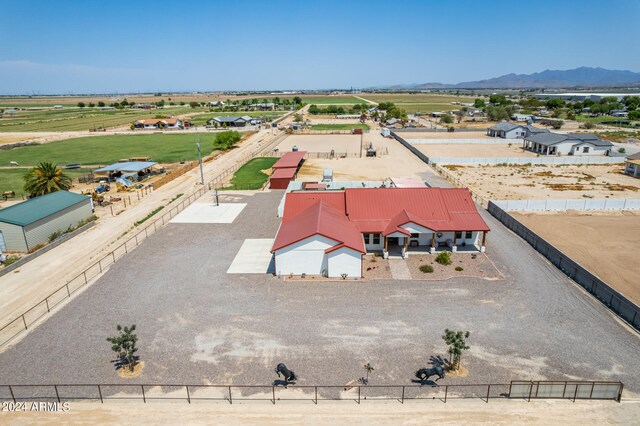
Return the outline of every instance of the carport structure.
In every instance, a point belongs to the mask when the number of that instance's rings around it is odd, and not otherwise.
[[[270,178],[270,189],[287,189],[288,183],[295,179],[297,172],[303,161],[306,151],[296,151],[290,152],[284,154],[272,167],[274,171]]]

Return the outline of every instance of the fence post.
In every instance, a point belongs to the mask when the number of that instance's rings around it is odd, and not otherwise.
[[[405,391],[405,386],[402,386],[402,394],[401,401],[402,405],[404,403]]]
[[[27,324],[23,313],[21,316],[22,317],[25,329],[25,330],[29,329],[27,327]]]
[[[577,394],[579,386],[579,385],[577,382],[575,385],[575,389],[573,401],[574,403],[576,400]]]
[[[229,395],[229,401],[231,405],[232,403],[232,397],[231,390],[231,386],[228,387]]]
[[[275,386],[272,386],[272,401],[275,406],[276,401],[275,403]]]
[[[191,403],[190,398],[189,386],[187,385],[186,384],[187,399],[189,404]]]
[[[489,401],[490,391],[491,384],[488,384],[487,393],[486,399],[486,403],[490,402]]]
[[[67,290],[68,296],[69,298],[70,296],[70,291],[68,285],[68,283],[66,283],[65,286]]]
[[[317,406],[318,402],[318,395],[317,397],[318,391],[317,386],[315,386],[315,403]]]
[[[100,399],[101,403],[104,403],[100,385],[97,385]]]
[[[595,386],[595,382],[592,382],[592,387],[590,393],[589,399],[591,399],[593,394],[593,391]]]
[[[57,387],[57,385],[54,385],[54,388],[56,395],[58,403],[60,403],[60,399]]]
[[[45,298],[46,305],[47,307],[47,311],[50,312],[49,304],[48,302],[48,298]]]
[[[100,259],[98,263],[99,265],[100,273],[102,273],[101,261]]]
[[[86,270],[84,271],[83,272],[85,283],[86,285],[88,282],[86,274]]]
[[[532,391],[533,387],[533,383],[531,380],[530,385],[530,390],[528,398],[528,402],[530,402],[531,398]]]
[[[16,403],[16,399],[13,392],[12,387],[11,385],[7,386],[9,387],[10,393],[14,404]]]
[[[360,404],[361,402],[361,388],[362,387],[358,386],[358,399],[357,403]]]
[[[111,255],[112,253],[113,263],[114,263],[116,262],[114,250],[113,252],[112,250]]]
[[[146,403],[146,398],[144,389],[144,385],[141,385],[142,392],[143,398],[144,403]]]
[[[444,403],[448,402],[447,401],[448,391],[448,385],[445,385],[445,394]]]

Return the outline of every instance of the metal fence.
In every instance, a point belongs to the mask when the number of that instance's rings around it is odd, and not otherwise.
[[[602,198],[600,199],[575,199],[553,200],[491,200],[495,205],[506,211],[565,211],[569,210],[582,211],[592,211],[590,210],[604,211],[640,210],[640,199],[622,199]]]
[[[94,279],[102,274],[108,267],[116,262],[163,226],[197,199],[212,189],[217,187],[249,160],[259,155],[263,155],[270,151],[275,144],[279,143],[285,136],[280,136],[266,146],[256,150],[246,155],[232,166],[215,176],[209,183],[190,194],[186,194],[179,198],[175,199],[153,220],[146,221],[138,231],[114,249],[110,251],[39,302],[11,321],[0,328],[0,347],[5,345],[22,332],[26,330],[38,320],[48,313],[56,306],[67,299]]]
[[[492,201],[489,201],[487,210],[502,223],[522,238],[574,281],[580,285],[625,321],[637,330],[640,330],[640,308],[601,279],[589,271],[520,222]]]
[[[485,145],[506,145],[513,144],[522,145],[522,139],[504,139],[500,138],[480,139],[475,138],[473,139],[462,138],[458,139],[420,139],[409,139],[406,141],[413,145],[445,144],[448,145],[462,144]]]
[[[596,156],[537,156],[535,157],[499,157],[473,158],[451,157],[429,157],[430,163],[457,165],[502,165],[506,166],[511,165],[561,165],[584,164],[619,164],[624,163],[624,158],[620,157]]]
[[[278,401],[309,401],[316,404],[320,401],[351,401],[359,404],[365,401],[396,401],[400,403],[412,400],[439,400],[444,403],[452,399],[480,399],[488,403],[490,399],[520,399],[529,401],[533,399],[610,400],[620,402],[623,389],[622,382],[597,382],[575,381],[553,382],[527,381],[514,381],[504,384],[413,385],[291,385],[226,385],[182,384],[90,384],[0,385],[0,399],[17,403],[21,401],[48,401],[93,400],[103,402],[113,400],[136,400],[145,403],[152,400],[181,400],[190,403],[194,401],[225,401],[232,405],[234,401],[268,401],[274,404]]]
[[[408,149],[415,155],[420,159],[427,164],[431,163],[430,162],[429,157],[428,157],[423,153],[413,146],[408,142],[396,133],[396,131],[391,131],[390,134],[393,138],[399,142]]]

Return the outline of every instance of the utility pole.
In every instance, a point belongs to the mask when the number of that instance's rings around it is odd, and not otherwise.
[[[200,142],[199,144],[200,139],[201,138],[197,137],[196,147],[197,147],[199,161],[199,165],[201,178],[201,184],[204,185],[204,181],[203,168],[201,153]]]

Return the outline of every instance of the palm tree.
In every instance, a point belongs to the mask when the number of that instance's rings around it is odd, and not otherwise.
[[[57,164],[49,162],[41,162],[36,167],[29,170],[24,177],[25,182],[24,189],[32,196],[39,196],[54,192],[61,190],[68,190],[72,184],[71,178],[58,168]]]

